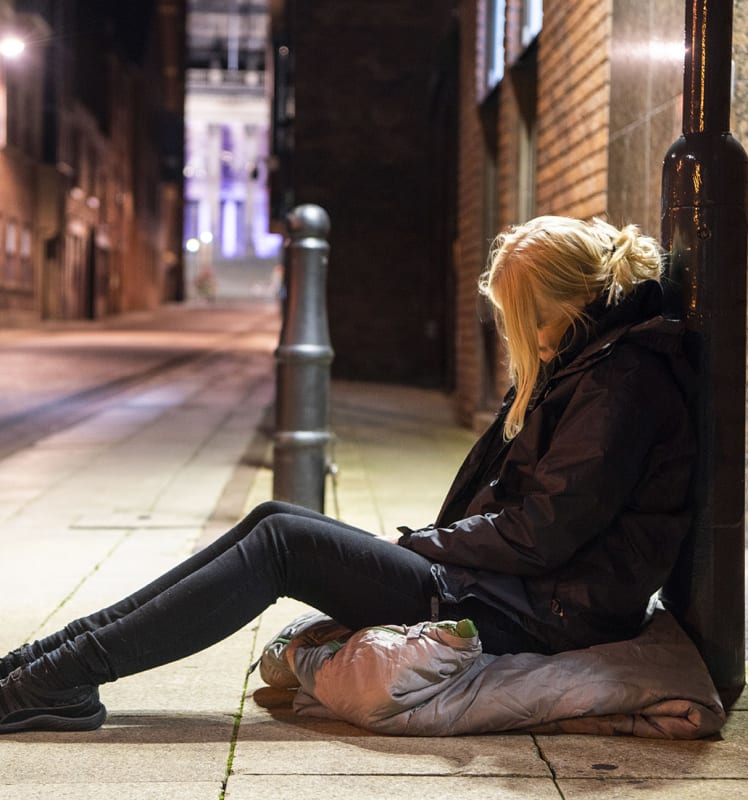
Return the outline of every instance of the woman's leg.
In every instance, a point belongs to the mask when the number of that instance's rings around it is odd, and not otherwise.
[[[111,606],[69,623],[64,628],[71,633],[64,639],[70,639],[83,632],[96,630],[125,616],[209,564],[240,541],[265,518],[274,514],[285,513],[300,517],[307,517],[315,519],[333,521],[328,517],[303,507],[269,500],[259,505],[231,529],[209,545],[194,554],[147,585]],[[346,528],[343,523],[335,523]]]
[[[123,602],[86,619],[83,632],[0,680],[0,733],[45,729],[86,730],[100,726],[107,715],[95,689],[99,684],[179,659],[205,648],[241,628],[281,596],[289,596],[308,603],[352,629],[387,623],[414,623],[429,617],[435,590],[430,561],[406,549],[312,512],[290,508],[279,514],[276,506],[272,513],[260,513],[210,548],[194,557]]]
[[[0,679],[6,676],[13,669],[52,651],[79,635],[96,630],[110,624],[132,612],[198,570],[205,567],[243,538],[266,517],[280,512],[323,520],[329,518],[305,508],[275,501],[269,501],[259,505],[235,526],[222,536],[147,585],[112,605],[69,623],[62,629],[38,641],[23,645],[0,660]],[[341,527],[350,527],[338,522]]]
[[[182,570],[184,575],[148,598],[141,593],[137,606],[101,627],[81,633],[72,642],[50,653],[49,664],[67,684],[98,684],[176,660],[208,647],[244,626],[282,595],[304,601],[353,629],[381,623],[411,623],[428,618],[435,589],[428,560],[408,550],[328,518],[294,509],[289,513],[271,513],[226,546],[224,541],[210,560],[201,559],[198,568]]]

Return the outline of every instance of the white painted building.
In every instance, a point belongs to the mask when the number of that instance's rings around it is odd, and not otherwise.
[[[265,84],[265,57],[268,23],[267,3],[254,0],[188,0],[188,65],[186,95],[185,214],[184,236],[188,257],[188,280],[194,282],[197,272],[213,271],[218,282],[222,274],[236,276],[257,267],[258,263],[278,259],[281,238],[268,232],[267,161],[270,109]]]

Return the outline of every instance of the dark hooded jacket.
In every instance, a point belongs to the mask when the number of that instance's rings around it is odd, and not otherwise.
[[[544,642],[552,652],[635,636],[645,620],[648,604],[668,576],[690,524],[689,487],[697,449],[687,406],[692,377],[682,352],[682,323],[661,317],[661,286],[650,280],[641,284],[619,304],[608,308],[601,298],[585,309],[588,323],[567,334],[549,371],[540,382],[520,433],[508,443],[503,440],[503,423],[514,396],[511,389],[494,423],[476,443],[455,478],[435,525],[416,531],[404,528],[400,544],[431,559],[441,600],[450,604],[474,597],[503,611]]]

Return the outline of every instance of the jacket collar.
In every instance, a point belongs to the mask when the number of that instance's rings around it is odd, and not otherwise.
[[[582,321],[568,330],[559,347],[559,353],[549,366],[546,380],[583,368],[593,361],[605,356],[616,342],[624,338],[629,339],[650,349],[667,354],[675,354],[681,351],[683,327],[683,322],[662,318],[663,293],[660,284],[652,279],[641,283],[616,306],[607,306],[603,297],[598,298],[584,309]]]

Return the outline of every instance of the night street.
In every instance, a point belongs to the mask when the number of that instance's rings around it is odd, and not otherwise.
[[[0,457],[6,456],[54,432],[58,432],[90,416],[121,405],[168,405],[177,401],[186,375],[199,374],[208,386],[230,375],[238,391],[250,391],[259,359],[265,360],[277,343],[279,320],[277,306],[268,300],[251,303],[195,303],[187,307],[164,307],[156,311],[132,314],[98,323],[67,323],[40,325],[36,328],[0,332]]]
[[[166,307],[154,313],[129,315],[104,323],[69,323],[5,333],[0,341],[4,434],[0,476],[2,562],[14,564],[3,580],[4,613],[0,644],[7,649],[119,597],[163,571],[232,524],[247,508],[270,497],[269,430],[279,318],[274,303],[234,303]],[[416,786],[434,796],[555,798],[607,796],[610,784],[600,782],[599,765],[612,765],[609,779],[651,797],[742,797],[746,778],[743,740],[745,700],[739,703],[716,746],[701,742],[647,742],[630,737],[544,736],[523,733],[431,738],[375,735],[343,722],[298,717],[288,693],[266,687],[257,673],[247,677],[247,669],[278,630],[304,608],[283,599],[245,629],[195,656],[101,687],[109,715],[103,729],[89,733],[29,733],[0,741],[0,797],[96,799],[115,793],[129,800],[196,800],[355,796],[368,800],[406,796]],[[329,514],[390,537],[399,523],[428,523],[474,434],[455,425],[450,401],[444,393],[394,386],[341,382],[334,384],[332,424],[336,435],[335,457],[340,469],[336,490],[328,492]],[[416,474],[423,489],[416,494],[403,490]]]
[[[172,413],[187,401],[196,379],[207,393],[212,388],[237,398],[237,404],[265,403],[272,394],[274,377],[272,354],[278,342],[280,323],[278,304],[265,293],[263,298],[243,302],[229,289],[227,298],[217,302],[195,301],[185,306],[165,306],[154,312],[134,313],[97,322],[46,323],[30,329],[0,331],[0,461],[50,436],[94,418],[104,420],[95,427],[119,424],[127,409],[150,409],[149,416]],[[22,512],[22,506],[4,505],[2,517]],[[223,513],[239,515],[242,497]],[[0,488],[0,496],[14,498],[12,486]],[[145,468],[135,456],[135,474],[144,474]],[[253,432],[246,431],[247,442]],[[748,548],[745,567],[748,573]],[[255,279],[263,287],[261,276]]]
[[[741,800],[748,797],[748,426],[748,310],[748,1],[379,0],[362,4],[330,0],[0,0],[0,754],[0,800],[396,800],[408,797],[534,800]],[[318,640],[310,609],[349,629]]]

